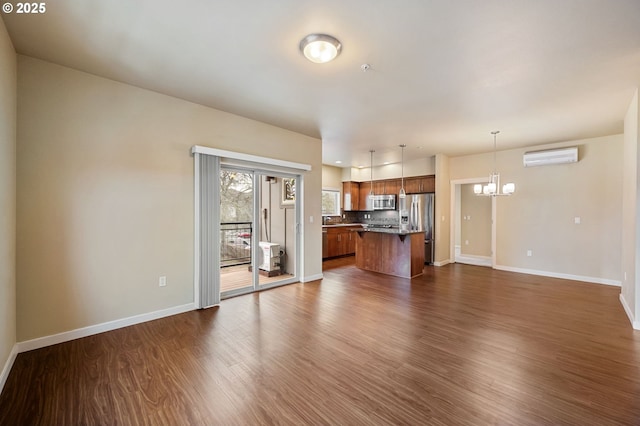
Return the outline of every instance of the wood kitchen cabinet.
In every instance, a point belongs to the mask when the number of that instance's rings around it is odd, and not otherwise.
[[[328,248],[328,234],[326,230],[322,230],[322,258],[324,259],[329,257],[328,254],[329,253]]]
[[[384,192],[385,190],[384,195],[397,195],[400,189],[400,180],[398,179],[390,179],[385,181]]]
[[[367,203],[367,198],[371,190],[371,182],[362,182],[360,183],[359,192],[359,207],[358,209],[362,211],[366,211],[367,210],[366,201]]]
[[[360,192],[360,183],[358,182],[348,181],[350,182],[343,182],[343,200],[342,205],[344,211],[355,211],[360,210],[359,204]]]
[[[386,181],[384,180],[378,180],[373,182],[373,191],[375,195],[381,195],[385,194],[385,187]]]
[[[430,175],[428,176],[424,176],[405,178],[405,183],[404,185],[406,193],[428,193],[435,192],[435,175]]]
[[[369,180],[364,182],[343,182],[343,194],[350,194],[351,204],[348,204],[345,196],[343,196],[343,205],[345,211],[356,210],[367,211],[367,200],[368,196],[371,191],[372,184]],[[425,175],[427,176],[409,177],[404,179],[404,184],[405,192],[409,194],[414,193],[435,193],[435,175]],[[402,185],[401,179],[387,179],[385,180],[373,180],[373,191],[375,195],[398,195]]]
[[[339,226],[337,227],[330,227],[323,230],[327,234],[323,234],[323,258],[328,258],[355,254],[356,241],[356,237],[354,230],[361,229],[361,226]]]
[[[373,182],[374,194],[377,195],[397,195],[399,188],[400,183],[398,179],[388,179],[386,180],[379,180]]]

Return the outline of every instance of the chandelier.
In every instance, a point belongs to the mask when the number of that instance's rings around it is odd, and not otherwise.
[[[510,195],[515,192],[515,183],[507,183],[500,187],[500,176],[496,169],[496,135],[501,131],[492,131],[491,133],[494,139],[493,166],[493,171],[489,176],[489,180],[486,185],[478,184],[474,185],[474,194],[482,196],[499,196]]]

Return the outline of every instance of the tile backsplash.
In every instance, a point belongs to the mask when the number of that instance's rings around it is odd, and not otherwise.
[[[382,211],[347,211],[343,213],[343,216],[327,216],[323,217],[323,224],[330,225],[344,223],[361,223],[385,225],[390,225],[395,226],[399,224],[399,216],[397,210],[386,210]]]

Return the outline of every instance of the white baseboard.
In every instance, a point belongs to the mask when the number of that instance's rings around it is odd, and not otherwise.
[[[187,304],[125,318],[56,334],[42,337],[22,342],[16,344],[18,353],[24,352],[93,335],[157,319],[195,310],[195,303]]]
[[[0,393],[1,393],[8,378],[10,372],[13,366],[15,360],[18,353],[17,345],[14,345],[4,366],[0,375]]]
[[[440,267],[448,264],[452,262],[451,261],[450,259],[446,259],[446,260],[436,262],[435,260],[432,265]]]
[[[512,267],[509,266],[495,265],[494,269],[513,272],[535,275],[556,278],[586,282],[621,287],[621,282],[617,280],[612,280],[608,279],[584,276],[580,276],[571,274],[560,273]]]
[[[321,272],[320,274],[310,275],[312,276],[307,276],[302,278],[301,281],[302,282],[304,283],[323,279],[323,275]]]
[[[634,316],[622,293],[619,296],[620,301],[631,323],[633,328],[637,330],[640,330],[640,321],[637,321]]]
[[[488,256],[471,255],[463,254],[456,254],[455,261],[457,263],[461,263],[473,265],[477,266],[481,266],[492,267],[492,258]]]

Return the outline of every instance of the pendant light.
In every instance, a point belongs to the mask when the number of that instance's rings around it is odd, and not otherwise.
[[[406,197],[406,193],[404,187],[404,149],[406,146],[406,144],[400,144],[399,147],[401,147],[402,152],[401,157],[401,188],[399,192],[399,198],[401,199],[405,199]]]
[[[406,199],[406,193],[404,187],[404,148],[406,147],[405,143],[398,146],[400,146],[402,150],[401,169],[401,188],[399,192],[398,208],[399,218],[399,226],[401,231],[408,231],[409,227],[409,213],[406,207],[407,200]]]
[[[373,184],[373,154],[376,150],[370,149],[370,190],[369,195],[366,202],[367,210],[373,210],[373,201],[374,197]]]
[[[489,176],[489,180],[486,185],[478,184],[474,185],[474,194],[482,196],[499,196],[510,195],[515,192],[515,183],[507,183],[500,188],[500,176],[496,169],[496,136],[501,131],[492,131],[491,133],[494,139],[493,171]]]

